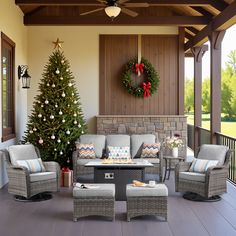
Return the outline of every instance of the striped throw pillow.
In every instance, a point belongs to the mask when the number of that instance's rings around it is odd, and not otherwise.
[[[205,173],[208,169],[209,167],[213,167],[217,165],[219,161],[217,160],[211,160],[199,159],[195,159],[192,163],[189,170],[191,172]]]
[[[17,165],[20,166],[26,167],[29,171],[31,173],[45,172],[46,170],[42,162],[41,158],[36,158],[38,159],[22,160],[16,160]]]
[[[160,143],[155,143],[151,144],[145,143],[143,145],[141,156],[141,158],[156,158],[157,156],[158,151],[159,153],[160,147]]]
[[[77,149],[79,153],[79,158],[90,159],[94,159],[96,157],[95,153],[95,149],[93,144],[84,144],[81,143],[77,144]]]
[[[130,148],[129,146],[123,147],[119,147],[109,146],[107,147],[108,153],[108,157],[111,158],[130,158]]]

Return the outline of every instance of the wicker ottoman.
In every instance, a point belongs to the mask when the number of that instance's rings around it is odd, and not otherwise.
[[[115,185],[113,184],[93,184],[93,186],[99,186],[89,189],[83,189],[76,187],[73,188],[73,192],[74,212],[73,217],[74,221],[76,221],[81,217],[95,215],[109,217],[113,220],[114,220],[114,216],[115,190]]]
[[[165,184],[157,184],[154,188],[148,187],[135,187],[131,185],[127,185],[126,189],[127,203],[127,221],[130,221],[130,219],[137,216],[146,215],[154,215],[164,217],[166,221],[167,219],[167,204],[168,190]]]

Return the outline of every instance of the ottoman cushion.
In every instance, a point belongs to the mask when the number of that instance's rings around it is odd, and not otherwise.
[[[92,184],[91,187],[91,188],[86,189],[82,189],[78,187],[74,187],[73,190],[73,197],[76,198],[90,198],[94,197],[110,198],[114,198],[115,194],[115,185],[113,184]],[[85,184],[85,186],[88,185],[89,187],[89,184]],[[92,188],[92,186],[93,186],[95,187]]]
[[[156,186],[154,187],[136,187],[132,185],[128,184],[126,188],[126,196],[129,197],[164,197],[168,196],[168,190],[165,184],[156,184]]]

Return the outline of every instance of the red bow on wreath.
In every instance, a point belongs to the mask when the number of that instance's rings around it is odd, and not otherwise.
[[[144,93],[144,97],[150,97],[150,92],[151,84],[149,81],[146,85],[145,81],[143,84]]]
[[[135,69],[136,73],[141,72],[139,73],[143,73],[143,69],[144,65],[143,63],[138,64],[140,63],[136,63],[135,65]]]

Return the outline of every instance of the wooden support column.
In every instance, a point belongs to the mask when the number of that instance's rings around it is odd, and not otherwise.
[[[184,45],[185,31],[184,27],[179,27],[178,53],[178,91],[178,114],[180,115],[184,115],[184,56],[185,58],[184,51]]]
[[[225,31],[212,31],[209,36],[208,35],[211,45],[210,66],[210,70],[211,76],[210,74],[211,84],[211,126],[210,124],[211,130],[211,142],[214,144],[218,143],[217,142],[215,133],[221,131],[221,44],[225,34]]]
[[[201,117],[202,113],[202,58],[204,54],[208,49],[208,45],[203,45],[199,47],[193,47],[191,50],[194,57],[194,151],[196,155],[197,148],[199,147],[199,141],[200,133],[198,127],[200,127],[202,123]]]

